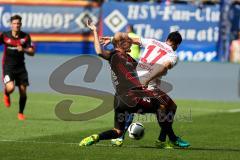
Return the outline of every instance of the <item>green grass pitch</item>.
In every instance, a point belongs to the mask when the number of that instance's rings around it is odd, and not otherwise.
[[[163,150],[155,148],[154,143],[158,136],[159,128],[155,120],[154,116],[146,115],[140,117],[136,115],[135,119],[143,123],[146,129],[144,138],[138,141],[127,138],[124,144],[121,148],[115,147],[111,147],[109,141],[103,141],[96,145],[89,147],[79,148],[78,144],[81,139],[91,134],[100,132],[113,127],[113,112],[110,112],[98,118],[87,121],[63,121],[58,119],[54,113],[55,105],[62,100],[68,98],[74,100],[71,110],[73,113],[84,112],[92,109],[98,105],[101,101],[93,98],[78,96],[70,96],[58,94],[36,93],[29,93],[25,115],[26,113],[27,118],[26,122],[17,120],[18,104],[18,94],[12,95],[12,106],[6,109],[1,100],[0,107],[0,160],[65,160],[69,159],[73,160],[110,159],[134,159],[138,160],[142,159],[175,160],[235,160],[240,159],[240,103],[234,102],[213,102],[205,101],[177,100],[178,109],[174,128],[177,134],[191,143],[190,149],[183,149]]]

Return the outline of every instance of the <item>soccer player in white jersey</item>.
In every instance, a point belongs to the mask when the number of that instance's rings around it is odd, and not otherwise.
[[[175,51],[180,43],[181,43],[181,36],[178,32],[174,32],[170,34],[168,39],[174,36],[179,35],[179,39],[177,43],[179,43],[179,44],[175,44],[171,41],[167,40],[166,42],[161,42],[154,39],[145,39],[143,38],[139,39],[135,39],[135,43],[141,44],[141,46],[145,48],[143,53],[141,55],[140,60],[137,66],[137,73],[139,77],[141,83],[146,86],[150,89],[158,88],[160,84],[159,78],[164,75],[166,75],[167,71],[173,67],[174,67],[177,62],[177,56],[175,52]]]
[[[182,38],[179,32],[176,31],[169,34],[166,41],[162,42],[154,39],[136,38],[132,38],[133,43],[140,45],[145,48],[143,53],[140,55],[140,59],[136,69],[140,81],[142,85],[147,87],[150,90],[156,90],[159,94],[155,98],[157,97],[161,103],[161,113],[162,117],[158,118],[159,124],[162,130],[157,141],[156,140],[156,145],[162,148],[170,148],[176,146],[183,148],[191,146],[189,143],[181,139],[180,137],[176,136],[173,130],[172,125],[175,113],[176,113],[177,106],[169,96],[160,89],[160,78],[165,75],[166,75],[168,71],[176,65],[178,59],[175,52],[182,41]],[[101,40],[105,45],[109,43],[110,39],[109,37],[103,37]],[[112,142],[113,144],[118,145],[122,145],[122,139],[118,139]],[[166,137],[168,136],[170,141],[166,143]],[[147,98],[148,101],[152,99],[151,98]]]

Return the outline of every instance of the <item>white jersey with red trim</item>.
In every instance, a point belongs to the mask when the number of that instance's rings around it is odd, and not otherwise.
[[[136,69],[137,71],[138,76],[140,80],[140,82],[144,81],[144,80],[149,78],[152,73],[152,71],[157,69],[160,68],[163,63],[169,61],[171,62],[172,66],[175,66],[177,62],[177,56],[175,52],[173,51],[172,47],[165,43],[166,42],[161,42],[153,39],[149,39],[141,38],[141,45],[145,48],[143,52],[140,56],[140,59]],[[160,80],[158,80],[162,77],[158,77],[150,82],[148,86],[150,90],[151,89],[152,89],[159,86],[160,84]]]

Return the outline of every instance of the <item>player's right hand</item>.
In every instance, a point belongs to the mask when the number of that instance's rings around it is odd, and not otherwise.
[[[24,49],[23,48],[21,45],[18,45],[17,48],[18,52],[23,52]]]

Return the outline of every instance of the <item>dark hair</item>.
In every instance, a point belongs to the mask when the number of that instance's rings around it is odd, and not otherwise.
[[[10,22],[12,22],[14,20],[20,20],[21,23],[22,17],[19,15],[13,15],[12,17],[11,15]]]
[[[182,38],[181,34],[177,31],[173,32],[172,32],[168,35],[167,40],[168,42],[168,40],[176,44],[176,45],[181,44],[182,40]]]

